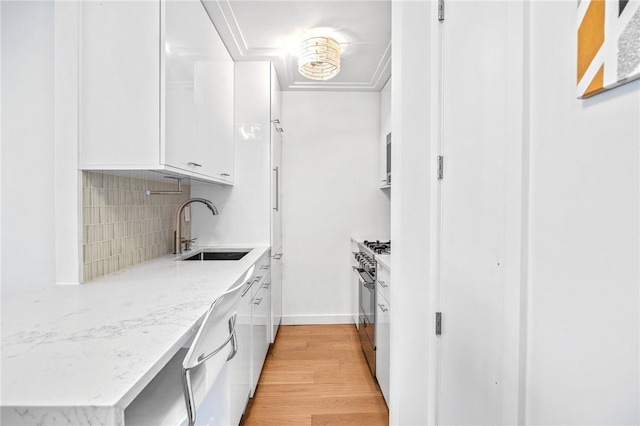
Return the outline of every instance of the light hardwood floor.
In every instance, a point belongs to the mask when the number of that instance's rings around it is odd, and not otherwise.
[[[344,426],[349,425],[388,426],[388,410],[378,386],[370,373],[360,346],[356,328],[352,325],[310,325],[306,326],[281,326],[275,342],[267,356],[255,395],[243,417],[242,426],[268,425],[310,425],[314,426],[327,425]]]

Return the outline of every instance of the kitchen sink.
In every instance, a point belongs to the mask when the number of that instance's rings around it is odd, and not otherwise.
[[[187,261],[236,261],[241,259],[252,250],[238,249],[233,250],[204,250],[185,258],[180,260]]]

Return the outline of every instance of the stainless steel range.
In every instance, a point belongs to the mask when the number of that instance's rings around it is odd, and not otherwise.
[[[375,254],[390,254],[390,242],[370,241],[366,240],[358,245],[359,251],[352,253],[357,264],[353,268],[358,278],[359,283],[358,287],[359,299],[359,335],[361,346],[367,360],[370,369],[375,378],[376,363],[375,358],[376,292],[376,267]]]

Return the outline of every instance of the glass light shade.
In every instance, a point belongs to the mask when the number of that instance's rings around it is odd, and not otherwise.
[[[340,46],[334,39],[326,37],[314,37],[304,40],[300,45],[300,49],[298,59],[298,68],[300,73],[305,77],[314,80],[329,80],[339,73],[340,69]]]

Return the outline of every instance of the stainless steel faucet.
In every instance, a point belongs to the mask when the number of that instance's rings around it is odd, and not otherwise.
[[[182,246],[181,223],[181,219],[182,213],[185,207],[191,203],[195,202],[199,202],[205,204],[209,209],[213,215],[219,215],[218,211],[215,205],[210,201],[206,199],[200,198],[191,198],[182,203],[178,208],[176,219],[176,233],[174,239],[174,254],[182,253]]]

